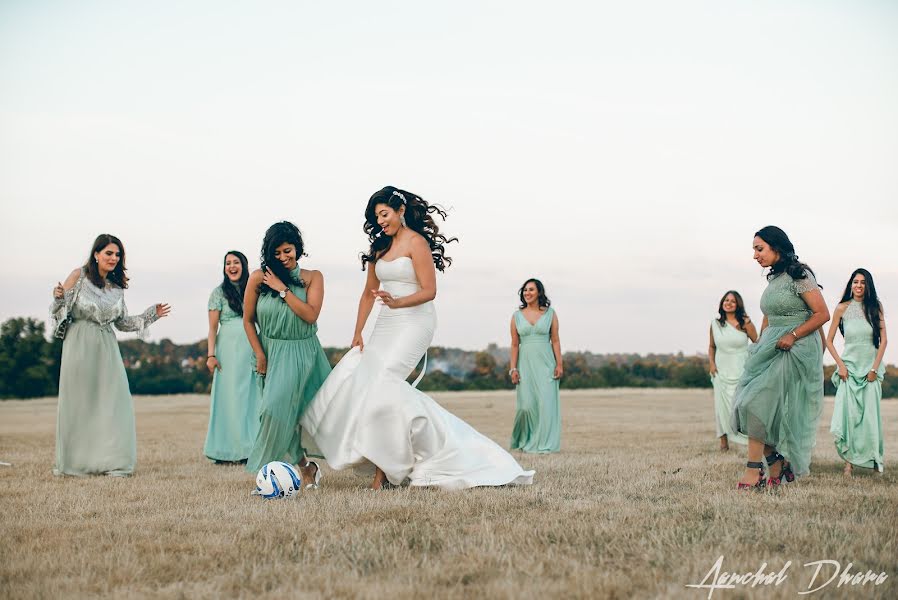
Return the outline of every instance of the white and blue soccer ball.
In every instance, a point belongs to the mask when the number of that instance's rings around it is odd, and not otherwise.
[[[299,493],[302,488],[301,478],[295,467],[287,463],[279,461],[272,461],[262,467],[258,473],[256,479],[257,488],[253,493],[267,499],[289,498]]]

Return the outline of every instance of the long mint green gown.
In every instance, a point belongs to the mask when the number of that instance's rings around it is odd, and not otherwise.
[[[304,455],[320,457],[312,439],[303,439],[299,421],[332,369],[317,337],[317,324],[304,321],[292,311],[285,301],[269,294],[261,294],[256,305],[256,317],[259,330],[259,338],[267,359],[267,373],[265,377],[255,376],[261,395],[261,405],[259,417],[259,429],[245,469],[255,472],[270,461],[280,460],[296,465]],[[304,302],[307,297],[307,289],[293,284],[288,284],[292,292]],[[299,279],[299,265],[291,273],[292,277]]]
[[[132,396],[119,346],[113,328],[126,332],[137,332],[140,339],[145,337],[147,327],[158,319],[154,304],[140,315],[130,316],[125,305],[123,289],[111,283],[102,289],[96,287],[82,271],[82,276],[73,288],[65,293],[65,298],[51,304],[51,318],[57,322],[65,317],[67,307],[71,310],[74,318],[63,341],[57,411],[55,475],[84,476],[94,474],[125,476],[132,474],[136,465],[136,430]]]
[[[561,421],[559,395],[559,381],[553,377],[556,362],[550,339],[550,332],[554,310],[550,306],[532,326],[519,309],[514,315],[515,325],[520,340],[517,366],[521,380],[516,387],[516,412],[510,444],[512,450],[519,449],[529,453],[551,453],[560,451]]]
[[[239,461],[247,459],[256,437],[259,421],[259,392],[254,380],[253,361],[254,356],[243,326],[242,316],[234,311],[229,305],[221,287],[217,286],[211,293],[208,304],[208,311],[219,311],[219,326],[215,342],[215,353],[221,367],[214,372],[211,391],[209,424],[203,454],[211,459],[219,461]]]
[[[736,391],[732,417],[732,426],[736,431],[776,448],[791,464],[795,475],[808,474],[811,456],[816,440],[816,430],[822,409],[823,394],[822,342],[818,333],[814,332],[797,340],[789,351],[781,351],[776,348],[777,341],[807,320],[813,314],[799,294],[818,289],[816,279],[808,270],[806,279],[794,279],[786,273],[781,273],[770,280],[761,298],[760,307],[769,320],[757,343],[750,347],[743,373]]]
[[[881,363],[877,371],[877,379],[871,383],[866,378],[872,367],[878,350],[873,346],[873,329],[863,313],[863,304],[852,300],[842,317],[845,344],[841,357],[848,370],[848,379],[842,382],[837,370],[833,373],[832,381],[836,388],[836,394],[830,431],[834,437],[836,449],[842,459],[858,466],[883,470],[883,440],[880,404],[885,366]]]
[[[749,339],[746,333],[726,323],[722,326],[717,318],[710,323],[715,346],[715,363],[718,371],[711,379],[713,388],[716,425],[716,434],[718,438],[726,434],[728,441],[744,445],[748,443],[747,437],[733,430],[730,421],[734,396],[748,356]]]

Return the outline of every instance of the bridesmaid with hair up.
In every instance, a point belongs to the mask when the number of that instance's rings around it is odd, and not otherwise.
[[[717,437],[719,438],[721,451],[729,451],[729,441],[744,445],[748,443],[747,437],[733,430],[730,423],[733,398],[748,355],[749,341],[756,342],[758,336],[754,325],[746,313],[741,295],[733,289],[725,293],[719,303],[718,311],[719,317],[712,320],[710,330],[709,357],[709,370],[714,392]]]
[[[208,316],[209,322],[207,367],[213,375],[210,403],[210,415],[204,454],[218,464],[246,462],[253,444],[258,426],[259,399],[252,369],[253,352],[243,328],[243,299],[249,275],[248,262],[244,254],[235,250],[229,250],[224,257],[223,282],[212,290],[208,304]]]
[[[768,267],[768,283],[760,302],[764,317],[758,342],[751,348],[736,392],[732,417],[732,429],[749,437],[747,466],[737,485],[738,489],[761,488],[767,485],[778,485],[782,477],[793,482],[794,476],[808,473],[823,401],[822,336],[820,329],[829,319],[829,313],[812,270],[799,260],[792,243],[784,231],[776,226],[766,226],[756,233],[753,241],[754,259],[763,267]]]
[[[839,367],[833,374],[832,381],[837,388],[830,431],[833,435],[837,452],[845,462],[844,474],[850,478],[853,465],[876,470],[881,474],[883,470],[883,441],[880,405],[884,372],[883,356],[887,345],[887,339],[884,312],[877,295],[872,275],[865,269],[859,268],[854,271],[846,286],[840,304],[836,307],[826,340],[827,348]],[[841,356],[836,350],[833,342],[837,329],[844,335],[844,347]]]
[[[519,449],[529,453],[552,453],[560,451],[560,423],[559,380],[563,373],[558,320],[541,280],[530,278],[522,285],[518,293],[521,303],[519,309],[512,315],[511,326],[510,378],[516,387],[516,413],[510,445],[511,450]]]

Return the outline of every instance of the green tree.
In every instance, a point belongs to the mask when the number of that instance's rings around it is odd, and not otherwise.
[[[41,321],[31,318],[12,318],[0,325],[0,398],[29,398],[56,394],[57,380],[54,376],[54,370],[58,374],[58,367],[54,368],[57,363],[51,355],[54,345],[45,340],[45,324]]]

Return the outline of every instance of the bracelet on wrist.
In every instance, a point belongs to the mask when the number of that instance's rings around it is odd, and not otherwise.
[[[215,358],[216,356],[215,354],[211,354],[206,358]]]
[[[513,367],[508,371],[508,375],[511,376],[515,373],[519,372],[517,371],[519,370],[515,367]]]
[[[800,338],[794,329],[791,332],[790,330],[790,334],[793,335],[796,340]]]

